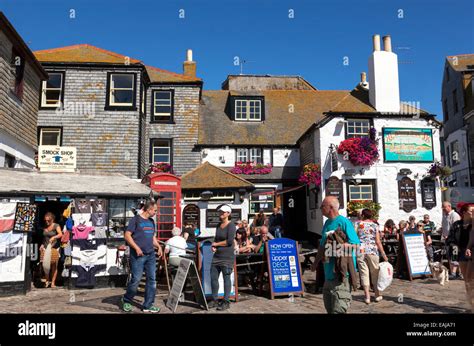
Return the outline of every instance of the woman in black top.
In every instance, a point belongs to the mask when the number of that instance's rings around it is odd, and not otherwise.
[[[225,310],[230,308],[230,294],[232,286],[231,279],[235,260],[234,245],[234,239],[236,235],[236,225],[230,222],[231,210],[230,206],[226,205],[223,205],[217,208],[219,212],[220,224],[216,229],[216,233],[214,241],[212,244],[212,250],[214,254],[211,265],[211,278],[212,300],[208,305],[209,308],[217,307],[218,310]],[[222,271],[224,282],[224,299],[218,303],[219,277]]]
[[[451,251],[451,261],[458,261],[462,276],[466,276],[466,271],[469,259],[466,256],[466,250],[468,246],[469,238],[470,233],[472,229],[472,220],[474,208],[474,204],[464,204],[460,210],[461,220],[455,222],[450,230],[447,242],[455,245],[458,247],[457,252]]]

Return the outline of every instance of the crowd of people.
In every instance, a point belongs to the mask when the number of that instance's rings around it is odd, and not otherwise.
[[[343,247],[348,249],[354,263],[352,265],[358,269],[358,279],[365,294],[365,303],[370,305],[370,283],[373,287],[376,302],[380,302],[383,298],[377,287],[380,257],[384,261],[389,261],[382,244],[383,239],[395,239],[400,242],[396,270],[398,275],[403,276],[407,274],[407,265],[401,242],[401,235],[405,233],[416,233],[423,234],[428,259],[431,263],[434,259],[432,235],[439,231],[428,215],[417,221],[415,216],[410,216],[408,221],[402,220],[397,224],[391,219],[386,221],[382,230],[371,211],[367,209],[362,210],[359,220],[353,224],[350,220],[339,214],[339,202],[336,198],[329,196],[324,199],[321,208],[323,215],[329,219],[324,224],[321,241],[316,259],[313,263],[312,270],[317,270],[319,263],[323,260],[324,276],[323,297],[326,310],[330,313],[346,313],[351,303],[351,276],[347,266],[341,266],[342,260],[341,255],[329,251],[334,247],[328,242],[338,241]],[[474,203],[465,203],[459,206],[459,214],[454,210],[449,202],[444,202],[442,206],[443,216],[441,228],[441,240],[450,266],[452,278],[464,279],[469,303],[474,309],[474,267],[472,259],[472,253],[474,246],[474,233],[472,226]]]

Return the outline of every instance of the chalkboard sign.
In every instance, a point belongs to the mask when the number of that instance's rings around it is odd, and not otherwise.
[[[15,222],[13,230],[16,231],[28,232],[32,232],[34,228],[34,224],[36,217],[37,208],[35,204],[23,203],[17,203],[15,215]]]
[[[267,257],[268,271],[270,278],[270,290],[272,300],[277,295],[299,294],[303,295],[304,289],[301,274],[302,273],[299,260],[298,247],[298,243],[293,240],[285,238],[279,238],[268,241],[265,245]]]
[[[199,228],[200,228],[200,210],[198,206],[194,204],[189,204],[188,206],[187,204],[183,210],[183,224],[184,226],[188,224],[193,224]]]
[[[187,278],[189,278],[191,282],[196,299],[196,302],[201,306],[208,310],[207,302],[205,298],[202,286],[198,274],[195,264],[193,261],[183,258],[180,262],[177,273],[174,279],[172,288],[169,296],[165,305],[169,308],[174,312],[176,311],[179,302],[179,298],[184,288],[185,283]]]
[[[406,212],[410,212],[417,208],[416,201],[416,190],[415,181],[407,177],[403,177],[398,183],[399,191],[399,208]]]
[[[426,208],[427,209],[431,209],[436,206],[436,192],[435,181],[431,179],[424,179],[421,183],[422,202],[422,206]]]
[[[429,275],[431,275],[431,271],[428,258],[424,240],[424,235],[421,233],[401,233],[404,247],[405,251],[406,261],[409,272],[409,277],[411,281],[415,277]]]
[[[206,227],[209,228],[217,227],[220,223],[219,212],[220,211],[207,209],[206,212]],[[233,209],[231,215],[232,222],[236,221],[241,220],[241,209]]]
[[[338,198],[340,205],[339,209],[340,209],[344,208],[343,187],[342,180],[337,178],[333,176],[328,179],[326,183],[325,192],[326,196],[334,196]]]

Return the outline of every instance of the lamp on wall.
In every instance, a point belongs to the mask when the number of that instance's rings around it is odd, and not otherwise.
[[[239,201],[242,203],[243,202],[245,197],[246,191],[245,189],[240,189],[238,190],[239,196]]]
[[[399,174],[402,175],[406,176],[412,174],[412,171],[411,170],[406,168],[402,168],[401,170],[400,168]]]
[[[204,200],[208,200],[213,197],[213,192],[208,190],[207,191],[203,191],[200,196]]]

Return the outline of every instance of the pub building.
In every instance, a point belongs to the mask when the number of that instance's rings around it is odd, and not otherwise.
[[[363,72],[360,83],[325,111],[317,115],[314,123],[298,140],[301,149],[302,165],[313,162],[321,164],[321,186],[309,186],[307,196],[307,213],[308,229],[320,235],[325,220],[319,208],[324,197],[330,195],[338,197],[342,215],[356,219],[359,211],[366,207],[379,211],[378,221],[382,228],[387,219],[392,219],[396,224],[412,215],[421,220],[424,214],[429,214],[431,219],[437,226],[441,226],[441,190],[439,178],[429,173],[433,164],[441,161],[440,138],[441,124],[435,119],[435,115],[425,112],[415,103],[400,103],[397,55],[391,51],[391,39],[389,35],[383,38],[384,50],[381,50],[380,35],[374,35],[373,40],[374,49],[369,59],[369,82]],[[365,158],[358,155],[365,149]]]
[[[71,289],[78,287],[107,287],[124,286],[127,280],[128,272],[125,265],[124,236],[125,227],[134,215],[134,209],[143,201],[150,197],[151,190],[143,184],[120,174],[74,173],[40,172],[27,169],[0,169],[0,237],[2,246],[0,250],[0,296],[21,294],[25,294],[33,287],[44,287],[44,282],[40,281],[39,262],[39,248],[42,242],[45,215],[48,211],[54,214],[56,223],[64,230],[72,228],[67,223],[68,217],[74,221],[74,227],[79,226],[76,233],[85,232],[78,236],[72,232],[68,241],[60,241],[65,253],[59,260],[56,284]],[[80,267],[84,258],[84,249],[93,250],[96,259],[94,263],[88,262],[88,270],[94,270],[93,275],[85,275]],[[159,197],[155,192],[154,199]]]

